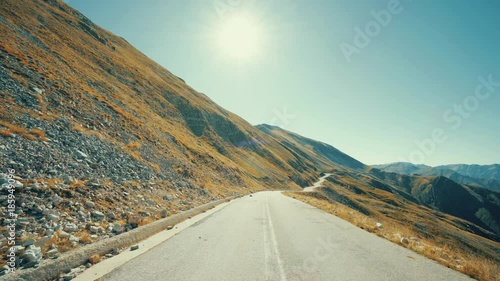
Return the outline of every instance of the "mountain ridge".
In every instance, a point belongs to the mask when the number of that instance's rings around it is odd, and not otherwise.
[[[500,181],[497,179],[500,172],[500,164],[484,165],[474,165],[462,164],[442,165],[434,167],[420,164],[418,165],[406,162],[395,162],[393,163],[377,165],[372,165],[372,167],[378,168],[386,171],[400,173],[409,175],[416,174],[426,176],[444,176],[459,183],[483,187],[500,192]]]

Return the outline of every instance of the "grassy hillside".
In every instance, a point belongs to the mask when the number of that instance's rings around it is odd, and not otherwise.
[[[139,52],[124,40],[95,25],[81,14],[60,1],[4,1],[0,11],[1,34],[0,55],[2,60],[0,102],[1,133],[7,143],[13,135],[22,136],[36,145],[40,142],[53,144],[61,134],[46,134],[54,123],[60,122],[61,131],[76,131],[87,137],[96,137],[98,141],[112,146],[116,149],[131,156],[136,165],[149,173],[139,176],[142,180],[152,178],[166,179],[166,175],[175,175],[178,171],[187,169],[191,178],[199,185],[207,183],[210,190],[218,194],[220,188],[209,184],[237,187],[244,186],[258,188],[298,187],[291,179],[298,183],[308,182],[314,178],[309,160],[299,159],[275,140],[267,136],[242,119],[218,106],[205,95],[194,90],[183,81]],[[42,169],[43,163],[38,167],[31,167],[38,177],[46,177],[49,172]],[[299,173],[290,163],[301,161],[304,165]],[[18,176],[27,176],[20,167]],[[99,169],[106,171],[106,165],[99,165]],[[55,177],[63,175],[56,173]]]
[[[46,257],[46,252],[53,250],[61,252],[124,232],[162,217],[182,211],[215,199],[265,189],[297,189],[314,181],[320,172],[315,166],[316,156],[306,157],[298,155],[236,115],[224,109],[134,48],[125,40],[103,29],[61,1],[5,0],[0,6],[0,164],[0,184],[7,184],[7,168],[15,170],[17,212],[20,217],[17,236],[19,246],[33,238]],[[25,259],[20,261],[22,267],[33,267],[38,261],[38,255],[34,262]],[[0,202],[7,204],[6,191],[3,187]],[[0,239],[2,251],[8,247],[3,235]],[[6,226],[9,216],[4,213],[1,224]]]
[[[301,136],[292,132],[284,130],[278,127],[264,124],[255,126],[260,130],[273,137],[274,138],[287,149],[297,155],[297,158],[303,157],[313,162],[315,165],[323,170],[327,170],[332,167],[332,163],[336,166],[342,166],[351,168],[357,170],[363,170],[367,167],[362,163],[337,149],[327,144]]]
[[[499,207],[497,195],[486,189],[477,189],[470,193],[461,194],[464,187],[458,187],[448,179],[416,177],[399,175],[404,183],[408,186],[413,185],[415,196],[403,190],[403,186],[384,181],[373,175],[341,168],[330,171],[333,175],[327,179],[323,187],[311,192],[289,192],[285,194],[315,206],[350,222],[359,227],[437,261],[442,264],[480,280],[496,280],[500,271],[500,236],[487,227],[481,228],[482,223],[474,224],[469,220],[458,217],[465,214],[474,215],[472,208],[477,208],[478,200],[491,200],[495,202],[485,203],[481,208],[489,208],[488,204],[493,204],[495,209]],[[436,189],[437,206],[423,202],[428,197],[420,191]],[[472,194],[479,197],[473,200],[470,205],[467,201]],[[449,212],[464,212],[450,216]],[[498,212],[492,215],[498,221]],[[452,189],[458,188],[457,195]],[[476,216],[472,221],[479,221]]]

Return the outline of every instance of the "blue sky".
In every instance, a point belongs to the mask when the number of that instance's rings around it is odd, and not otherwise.
[[[145,54],[227,109],[241,116],[253,124],[269,123],[330,144],[367,164],[407,161],[432,165],[459,163],[491,164],[500,162],[500,39],[498,34],[500,1],[442,0],[438,1],[384,0],[359,1],[343,0],[308,1],[304,0],[185,0],[181,1],[151,0],[138,1],[126,0],[69,0],[68,3],[102,27],[124,38]],[[228,55],[215,35],[231,24],[230,18],[245,16],[255,28],[259,44],[253,48],[251,57],[241,58]],[[248,39],[243,29],[229,45]]]

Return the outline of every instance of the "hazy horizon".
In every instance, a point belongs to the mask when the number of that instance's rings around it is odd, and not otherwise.
[[[491,164],[500,162],[499,142],[500,138],[500,55],[495,55],[500,48],[500,40],[495,35],[499,22],[496,12],[500,7],[497,1],[438,1],[384,0],[357,2],[345,0],[325,1],[274,0],[266,2],[253,0],[178,1],[86,0],[65,1],[102,27],[124,38],[142,52],[219,104],[255,125],[262,123],[271,124],[329,144],[366,164],[380,164],[405,161],[433,166],[449,164]]]

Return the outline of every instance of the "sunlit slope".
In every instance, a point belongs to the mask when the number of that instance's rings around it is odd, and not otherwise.
[[[295,133],[282,129],[278,127],[264,124],[256,125],[257,128],[273,137],[277,140],[292,153],[305,158],[313,162],[318,167],[324,170],[327,170],[332,167],[332,162],[336,166],[348,167],[357,170],[363,170],[367,167],[362,163],[337,149],[328,144],[327,144],[301,136]]]
[[[183,81],[138,51],[125,40],[97,26],[80,13],[60,1],[19,1],[9,0],[3,2],[0,8],[0,55],[5,72],[5,79],[14,81],[26,96],[20,98],[18,93],[6,87],[1,88],[0,114],[3,123],[1,129],[7,132],[19,127],[28,131],[32,128],[19,116],[29,116],[42,122],[53,122],[60,119],[69,120],[72,129],[80,131],[87,135],[94,135],[128,153],[158,176],[186,169],[197,182],[228,186],[263,186],[275,188],[294,187],[313,181],[317,174],[312,161],[294,153],[238,116],[220,107],[205,95],[194,90]]]

